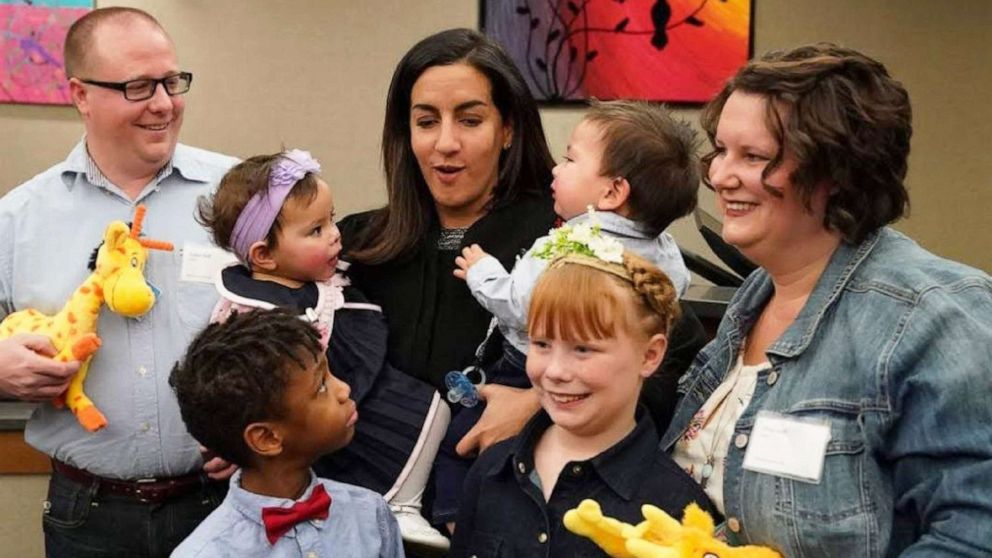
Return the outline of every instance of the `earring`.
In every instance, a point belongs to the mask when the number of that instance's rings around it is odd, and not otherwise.
[[[506,142],[503,146],[503,150],[507,150],[510,148],[511,144],[510,142]]]

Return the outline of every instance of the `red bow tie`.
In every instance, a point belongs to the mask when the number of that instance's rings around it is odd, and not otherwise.
[[[295,503],[289,507],[265,507],[262,511],[262,519],[266,529],[266,535],[270,544],[274,544],[279,538],[300,522],[313,519],[324,519],[328,518],[331,498],[321,484],[317,484],[309,498]]]

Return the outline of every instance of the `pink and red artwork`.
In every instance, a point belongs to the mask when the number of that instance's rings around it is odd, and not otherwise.
[[[53,1],[41,2],[20,2],[0,1],[0,103],[16,103],[66,105],[71,104],[63,63],[63,46],[66,33],[70,25],[92,8],[92,1],[82,2],[69,0],[64,2]]]
[[[482,31],[501,43],[514,59],[537,99],[550,102],[580,101],[592,97],[605,100],[621,98],[682,103],[702,103],[708,101],[749,57],[751,52],[752,0],[482,0]]]

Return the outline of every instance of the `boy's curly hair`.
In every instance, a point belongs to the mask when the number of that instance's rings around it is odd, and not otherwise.
[[[169,382],[176,394],[182,418],[192,436],[226,460],[243,467],[252,464],[252,452],[243,439],[244,430],[251,423],[282,418],[285,412],[283,401],[289,375],[295,371],[307,370],[323,351],[317,331],[308,323],[285,309],[234,312],[226,322],[209,324],[190,344],[184,357],[172,369]]]

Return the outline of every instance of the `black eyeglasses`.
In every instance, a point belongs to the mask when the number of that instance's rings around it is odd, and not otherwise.
[[[184,94],[189,91],[193,76],[188,72],[182,72],[159,79],[144,78],[121,82],[108,82],[83,79],[79,80],[84,83],[115,90],[121,91],[126,99],[130,101],[142,101],[153,97],[160,83],[169,96]]]

